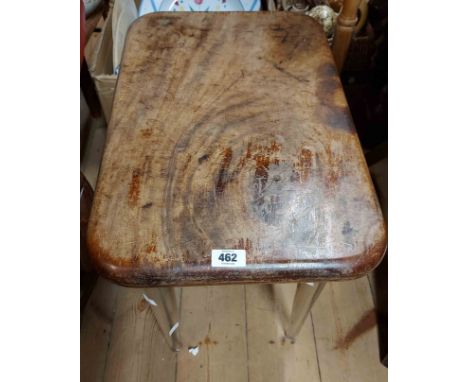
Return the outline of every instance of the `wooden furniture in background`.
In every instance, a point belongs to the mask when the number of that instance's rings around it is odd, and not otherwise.
[[[358,8],[362,0],[343,0],[343,7],[337,19],[337,25],[335,31],[332,48],[336,66],[339,73],[343,69],[355,27],[358,20],[357,16]]]
[[[113,2],[109,3],[109,16],[105,19],[101,18],[96,28],[98,32],[92,33],[89,43],[86,48],[85,53],[90,72],[94,82],[105,119],[109,123],[117,76],[113,71],[112,52],[113,48],[112,33],[112,22]],[[355,24],[350,25],[345,19],[345,23],[348,27],[340,27],[335,34],[333,53],[335,58],[335,62],[339,62],[339,73],[343,68],[343,64],[346,59],[354,31],[358,29],[360,25],[354,26]],[[345,0],[344,3],[354,2],[351,6],[347,5],[346,18],[343,14],[340,19],[344,17],[346,19],[357,20],[358,9],[363,10],[365,1],[357,4],[355,0]]]
[[[108,7],[106,2],[103,2],[96,11],[86,17],[85,17],[83,1],[80,0],[80,11],[81,15],[80,20],[80,63],[81,67],[80,74],[80,86],[91,113],[92,117],[99,117],[101,109],[99,101],[93,81],[90,75],[87,62],[85,56],[85,52],[86,46],[101,17],[108,13]]]
[[[309,17],[286,12],[262,13],[149,14],[136,21],[129,31],[116,92],[106,148],[101,168],[88,230],[88,243],[95,266],[106,277],[122,285],[137,287],[202,285],[242,283],[307,282],[349,279],[363,276],[378,264],[386,247],[386,234],[380,209],[328,44],[320,26]],[[211,250],[246,249],[247,261],[245,268],[215,268],[211,266]],[[300,293],[309,290],[299,287]]]

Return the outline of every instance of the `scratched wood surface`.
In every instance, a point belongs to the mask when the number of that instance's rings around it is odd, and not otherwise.
[[[183,345],[179,353],[171,352],[166,340],[168,325],[158,323],[153,313],[163,307],[154,294],[158,307],[152,307],[143,299],[141,289],[118,287],[118,296],[114,316],[95,315],[100,303],[105,307],[113,296],[110,283],[104,284],[109,290],[108,296],[100,289],[91,297],[94,305],[86,307],[81,331],[82,354],[81,361],[81,381],[162,382],[263,382],[383,382],[387,381],[387,369],[379,363],[377,331],[370,288],[366,277],[357,280],[327,284],[293,345],[284,338],[284,323],[290,312],[295,284],[277,284],[273,286],[265,284],[183,288],[181,306],[182,313],[180,327]],[[199,347],[195,357],[188,350],[189,346]],[[103,320],[100,326],[98,318]]]
[[[114,101],[112,117],[89,226],[88,243],[96,266],[103,275],[123,285],[138,286],[268,282],[354,278],[371,270],[380,260],[386,245],[386,235],[382,216],[328,45],[320,26],[309,17],[284,12],[262,13],[149,14],[134,23],[128,35]],[[247,252],[247,267],[234,269],[210,268],[211,249],[245,248]]]

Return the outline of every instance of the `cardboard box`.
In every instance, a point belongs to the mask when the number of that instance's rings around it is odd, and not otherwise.
[[[103,111],[106,122],[109,122],[111,114],[113,100],[117,79],[117,75],[113,73],[113,42],[112,17],[115,1],[110,1],[108,15],[106,19],[102,18],[96,27],[96,31],[91,36],[85,49],[85,54],[90,74],[94,81],[96,89]],[[134,0],[136,8],[139,9],[141,0]]]
[[[109,122],[116,83],[117,79],[117,75],[113,74],[112,50],[113,46],[112,41],[112,8],[107,18],[100,21],[97,28],[98,31],[93,33],[87,45],[85,53],[90,74],[93,79],[99,99],[100,100],[106,122]]]

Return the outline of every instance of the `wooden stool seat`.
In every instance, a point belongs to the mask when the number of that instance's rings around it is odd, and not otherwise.
[[[386,247],[386,233],[381,212],[329,47],[321,26],[309,17],[286,12],[256,13],[160,13],[146,15],[135,22],[128,33],[109,126],[107,141],[89,224],[88,244],[94,264],[103,275],[123,285],[147,287],[161,285],[183,286],[234,283],[334,280],[355,278],[364,275],[379,263]],[[236,267],[212,267],[211,258],[214,249],[245,249],[247,265]]]

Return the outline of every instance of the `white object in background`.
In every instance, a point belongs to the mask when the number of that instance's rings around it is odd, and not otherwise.
[[[232,11],[260,11],[261,0],[142,0],[140,6],[138,14],[142,16],[145,14],[154,12],[183,11],[201,12]]]
[[[189,347],[188,350],[193,356],[196,356],[198,354],[199,350],[199,346],[195,346],[197,347]]]
[[[334,32],[337,20],[337,15],[331,7],[324,5],[319,5],[306,12],[306,16],[307,14],[321,24],[325,33],[328,37],[332,37]]]
[[[138,12],[134,1],[124,0],[115,0],[112,15],[112,24],[113,46],[113,66],[114,74],[118,74],[123,49],[128,29],[133,22],[138,18]]]

